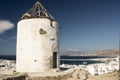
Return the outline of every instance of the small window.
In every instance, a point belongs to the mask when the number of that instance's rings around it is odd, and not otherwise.
[[[52,41],[53,41],[56,39],[54,38],[49,39]]]
[[[39,33],[42,34],[46,34],[48,32],[46,31],[41,28],[40,27]]]

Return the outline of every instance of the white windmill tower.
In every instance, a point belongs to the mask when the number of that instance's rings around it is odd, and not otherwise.
[[[17,48],[16,50],[17,54],[17,59],[16,68],[17,72],[42,72],[50,70],[50,69],[59,68],[59,46],[58,29],[58,25],[56,21],[47,11],[41,4],[40,2],[36,2],[34,6],[27,12],[22,16],[20,21],[18,22],[17,33]]]

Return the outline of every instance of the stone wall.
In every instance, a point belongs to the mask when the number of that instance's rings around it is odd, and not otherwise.
[[[68,75],[64,75],[52,76],[40,77],[27,77],[26,80],[66,80],[71,77],[73,76],[70,74],[66,74]]]
[[[54,74],[54,75],[51,75],[50,74],[48,75],[46,74],[43,76],[43,75],[39,74],[39,76],[35,76],[34,77],[29,75],[29,74],[22,74],[21,76],[19,73],[18,75],[11,75],[11,76],[9,75],[9,76],[6,76],[4,75],[5,77],[2,77],[2,79],[0,79],[0,80],[67,80],[68,78],[72,78],[73,77],[73,75],[75,73],[75,69],[70,69],[71,70],[61,71],[61,72],[50,72],[51,74]],[[1,78],[1,77],[0,78]]]
[[[74,73],[75,73],[75,69],[70,69],[65,71],[59,72],[52,72],[56,75],[48,76],[50,75],[44,76],[42,76],[38,77],[40,76],[34,77],[29,77],[31,76],[27,77],[26,76],[26,80],[67,80],[68,78],[72,78]]]
[[[11,75],[7,76],[8,75],[3,75],[5,76],[2,76],[0,80],[26,80],[26,75],[13,75],[15,76]]]

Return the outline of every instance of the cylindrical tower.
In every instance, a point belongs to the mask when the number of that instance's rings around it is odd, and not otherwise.
[[[17,32],[17,59],[16,68],[17,72],[42,72],[50,70],[50,69],[59,68],[59,46],[58,29],[59,29],[58,26],[57,22],[55,20],[47,11],[38,1],[28,12],[23,15],[21,19],[18,23]]]

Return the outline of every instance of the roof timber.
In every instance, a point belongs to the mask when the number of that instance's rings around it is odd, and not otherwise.
[[[21,18],[21,20],[25,19],[36,18],[47,18],[52,20],[56,20],[52,17],[52,15],[48,13],[48,12],[42,5],[39,1],[37,1],[30,10],[25,13]]]

